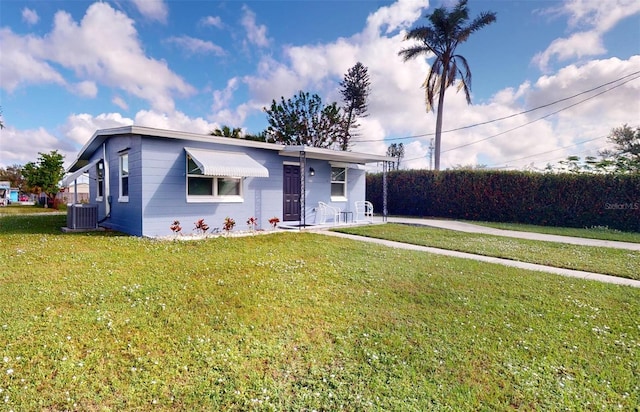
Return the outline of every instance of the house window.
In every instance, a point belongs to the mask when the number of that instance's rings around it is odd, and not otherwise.
[[[346,173],[347,169],[339,167],[331,167],[331,201],[347,201],[347,189],[346,182],[347,184]]]
[[[129,190],[129,170],[128,153],[120,154],[119,169],[119,183],[120,181],[119,190],[119,201],[124,202],[128,202]]]
[[[243,202],[242,191],[242,179],[233,177],[221,177],[205,176],[200,169],[189,155],[187,155],[187,202]]]
[[[96,171],[97,179],[96,177],[97,187],[97,200],[102,200],[104,193],[104,163],[103,161],[99,161],[96,165]]]

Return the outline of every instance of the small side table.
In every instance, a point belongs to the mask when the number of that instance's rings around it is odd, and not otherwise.
[[[349,211],[341,211],[340,213],[342,217],[342,220],[344,223],[348,223],[348,218],[350,215],[351,220],[351,223],[353,223],[353,212]]]

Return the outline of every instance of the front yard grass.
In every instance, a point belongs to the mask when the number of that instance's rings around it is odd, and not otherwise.
[[[611,275],[640,280],[640,252],[620,249],[573,245],[554,242],[546,242],[482,234],[467,233],[444,229],[402,224],[386,224],[335,229],[340,232],[445,249],[515,260],[526,262]]]
[[[472,223],[480,225],[499,229],[530,232],[566,236],[578,237],[614,241],[628,242],[635,243],[640,243],[640,233],[636,232],[626,232],[598,226],[587,228],[573,228],[559,227],[543,226],[526,224],[473,221]]]
[[[305,410],[392,411],[459,410],[634,410],[640,399],[640,289],[520,270],[503,266],[389,248],[310,233],[285,233],[239,238],[221,238],[198,241],[155,241],[110,233],[60,234],[65,216],[0,216],[0,404],[4,410]]]

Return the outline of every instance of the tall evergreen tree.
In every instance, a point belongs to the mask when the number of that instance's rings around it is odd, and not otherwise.
[[[434,100],[437,95],[437,110],[435,140],[435,171],[440,169],[441,138],[444,98],[446,89],[459,81],[457,88],[463,90],[468,104],[470,105],[471,73],[467,60],[461,55],[455,53],[458,45],[468,40],[471,34],[496,21],[496,14],[492,12],[483,12],[468,24],[469,16],[467,5],[467,0],[460,0],[450,12],[443,7],[435,9],[433,13],[426,16],[431,25],[414,28],[406,34],[405,39],[417,42],[414,46],[401,50],[399,54],[405,62],[418,56],[435,57],[423,86],[426,90],[426,107],[428,111],[433,110],[436,106]]]
[[[340,90],[345,104],[344,108],[345,116],[345,129],[340,141],[340,149],[345,151],[349,149],[351,139],[355,134],[355,130],[359,125],[356,118],[366,116],[367,108],[367,99],[370,92],[370,81],[367,67],[358,61],[354,66],[349,69],[340,83],[341,88]]]

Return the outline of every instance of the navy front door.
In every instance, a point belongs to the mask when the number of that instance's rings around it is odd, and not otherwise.
[[[283,221],[300,221],[300,198],[301,192],[300,167],[296,165],[284,165],[283,182]]]

